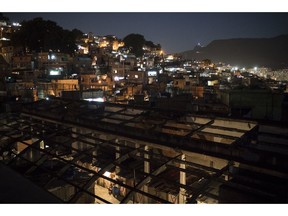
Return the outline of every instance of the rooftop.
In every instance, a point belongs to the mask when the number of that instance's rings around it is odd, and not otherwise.
[[[251,147],[251,143],[255,142],[255,135],[259,126],[257,122],[242,120],[192,115],[188,113],[167,111],[155,109],[102,103],[59,99],[55,98],[26,104],[20,113],[2,113],[0,120],[0,160],[3,165],[7,166],[43,189],[51,192],[64,202],[79,202],[84,194],[105,203],[111,202],[90,190],[94,183],[101,180],[116,184],[130,192],[120,199],[120,203],[130,202],[134,193],[153,200],[158,203],[172,203],[179,192],[180,188],[185,188],[188,202],[192,203],[204,196],[214,200],[219,200],[219,190],[220,186],[227,183],[226,177],[231,167],[252,170],[254,174],[260,172],[273,176],[277,179],[288,179],[286,170],[287,160],[286,154]],[[55,192],[55,187],[60,184],[76,188],[74,192],[64,198]],[[155,189],[158,193],[148,191],[143,189],[144,184]],[[166,192],[175,198],[166,198],[157,194]],[[178,177],[185,172],[186,183],[181,182]],[[113,173],[119,170],[117,179],[106,173]],[[241,183],[229,182],[235,187],[241,188]],[[146,163],[149,163],[149,171],[147,171]]]

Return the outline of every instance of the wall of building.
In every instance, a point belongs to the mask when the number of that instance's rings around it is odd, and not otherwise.
[[[221,91],[220,96],[221,101],[232,109],[241,109],[252,110],[246,115],[243,113],[245,117],[249,117],[257,119],[282,120],[282,110],[283,94],[279,93],[274,93],[268,90],[256,90],[242,89],[244,90],[239,90]]]
[[[63,90],[64,91],[74,91],[78,89],[79,89],[78,82],[78,80],[76,79],[67,79],[63,80],[53,80],[49,83],[38,83],[37,88],[37,93],[38,99],[45,99],[47,96],[52,95],[57,97],[61,96]]]

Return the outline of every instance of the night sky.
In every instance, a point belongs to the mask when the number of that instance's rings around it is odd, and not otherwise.
[[[147,13],[136,13],[122,12],[118,13],[96,12],[81,12],[74,13],[66,12],[64,13],[3,13],[13,21],[20,22],[24,20],[30,20],[36,17],[41,17],[46,20],[52,20],[65,29],[71,30],[77,28],[85,33],[92,32],[96,35],[102,36],[109,35],[114,35],[121,39],[131,33],[138,33],[143,35],[146,40],[150,40],[156,43],[160,43],[165,53],[171,53],[180,52],[193,49],[196,44],[199,43],[204,46],[208,45],[212,41],[216,39],[241,38],[255,38],[260,37],[265,38],[274,37],[283,34],[288,34],[288,13],[231,13],[211,12],[207,13],[199,12],[191,12],[169,13],[165,12]]]

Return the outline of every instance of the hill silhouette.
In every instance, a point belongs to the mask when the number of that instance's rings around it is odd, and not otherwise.
[[[251,38],[231,39],[215,40],[213,41],[205,47],[201,47],[197,46],[192,50],[183,52],[181,54],[184,58],[189,59],[203,60],[204,59],[210,59],[214,62],[223,62],[232,65],[236,65],[240,67],[262,67],[260,66],[275,68],[281,68],[288,67],[288,35],[281,35],[276,37],[270,38]]]

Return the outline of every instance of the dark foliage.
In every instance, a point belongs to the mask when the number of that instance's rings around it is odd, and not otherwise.
[[[123,40],[125,44],[125,47],[130,48],[132,53],[133,53],[138,57],[142,56],[144,52],[143,49],[143,45],[144,45],[146,41],[143,35],[137,34],[128,34]]]
[[[55,51],[67,53],[73,53],[76,48],[75,42],[78,37],[84,34],[79,30],[75,29],[71,31],[65,30],[54,22],[49,20],[44,20],[41,18],[36,18],[29,21],[23,21],[21,29],[16,32],[12,35],[11,42],[13,46],[17,47],[21,47],[23,52],[41,52]]]

